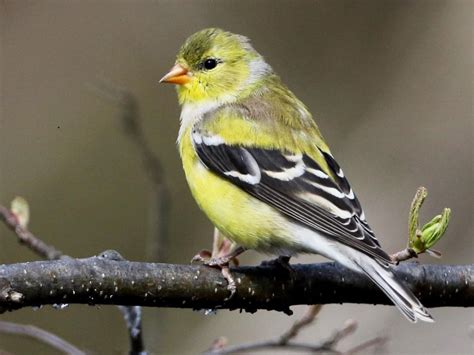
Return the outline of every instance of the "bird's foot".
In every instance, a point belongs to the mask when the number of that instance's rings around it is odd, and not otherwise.
[[[210,267],[215,267],[220,269],[222,274],[228,283],[227,289],[230,291],[230,295],[224,300],[226,301],[232,298],[236,291],[236,284],[235,280],[230,271],[229,267],[230,263],[232,263],[237,266],[239,265],[238,258],[236,257],[246,250],[242,247],[238,247],[229,253],[224,255],[220,256],[213,257],[211,252],[207,250],[202,250],[192,258],[191,262],[198,262]]]
[[[239,266],[239,262],[237,256],[244,252],[246,250],[242,247],[239,247],[234,250],[226,255],[212,257],[212,253],[208,250],[202,250],[191,259],[191,263],[201,263],[204,265],[212,267],[218,267],[229,266],[232,262],[235,266]]]
[[[261,265],[263,266],[274,267],[279,269],[289,274],[290,273],[294,272],[294,270],[290,264],[289,262],[291,258],[291,256],[287,256],[281,255],[283,256],[279,256],[275,259],[264,261],[262,261]]]

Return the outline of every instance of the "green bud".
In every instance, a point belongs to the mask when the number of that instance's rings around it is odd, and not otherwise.
[[[445,208],[441,215],[436,216],[429,222],[423,226],[422,230],[422,234],[421,238],[425,246],[425,249],[429,249],[441,239],[447,228],[449,223],[451,211],[449,208]]]
[[[425,187],[419,187],[411,205],[409,219],[409,236],[408,247],[414,250],[418,254],[428,251],[432,247],[442,238],[448,226],[450,218],[451,211],[448,207],[444,209],[441,215],[437,215],[420,229],[419,222],[419,215],[420,209],[428,193]]]

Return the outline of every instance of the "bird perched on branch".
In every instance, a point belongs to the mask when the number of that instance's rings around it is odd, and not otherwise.
[[[395,277],[390,268],[391,259],[381,248],[368,223],[358,200],[339,165],[331,153],[307,107],[286,87],[260,54],[253,48],[246,37],[218,29],[212,28],[197,32],[188,38],[177,55],[176,63],[160,82],[177,84],[178,101],[182,107],[178,140],[180,154],[188,183],[195,200],[217,229],[240,247],[214,263],[227,261],[244,249],[254,249],[261,252],[279,255],[294,255],[300,253],[317,253],[336,261],[351,269],[365,274],[385,293],[410,321],[432,321],[432,317],[408,288]]]

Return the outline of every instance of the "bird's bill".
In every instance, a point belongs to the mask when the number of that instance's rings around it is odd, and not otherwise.
[[[181,65],[179,64],[175,64],[166,75],[162,77],[159,83],[170,83],[174,84],[183,85],[187,83],[191,80],[191,76],[189,75],[189,71]]]

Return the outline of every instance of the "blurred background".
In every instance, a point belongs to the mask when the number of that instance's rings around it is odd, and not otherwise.
[[[0,203],[7,206],[17,194],[27,198],[32,210],[30,229],[49,243],[74,257],[88,257],[113,248],[130,260],[156,261],[152,239],[159,229],[161,261],[186,264],[199,249],[210,248],[213,227],[193,202],[184,178],[175,144],[178,128],[179,109],[173,86],[158,85],[158,80],[172,66],[176,52],[189,34],[207,27],[219,27],[248,36],[289,87],[310,107],[333,151],[358,194],[372,226],[387,251],[394,252],[405,247],[408,207],[417,187],[424,184],[430,193],[423,209],[423,217],[431,217],[445,207],[452,207],[452,220],[446,236],[436,248],[444,253],[441,261],[422,255],[420,262],[458,264],[473,263],[473,228],[472,1],[321,1],[144,1],[0,1],[1,42]],[[432,309],[436,324],[410,324],[392,307],[360,305],[332,305],[324,307],[317,322],[300,336],[305,342],[324,338],[351,317],[359,322],[359,331],[339,344],[342,350],[377,335],[389,336],[389,343],[380,352],[391,354],[472,354],[473,340],[468,330],[474,322],[473,309]],[[259,311],[254,315],[225,311],[209,316],[197,311],[174,309],[144,309],[144,334],[147,347],[153,353],[191,354],[207,349],[214,339],[224,334],[232,344],[265,339],[282,333],[306,308],[295,306],[293,318],[276,312]],[[1,319],[40,326],[95,354],[116,354],[128,351],[128,339],[121,315],[116,308],[73,305],[61,311],[46,307],[36,311],[29,309],[1,315]],[[124,132],[120,119],[121,109],[96,88],[104,82],[116,85],[134,94],[139,105],[145,137],[164,169],[169,199],[163,227],[156,215],[156,192],[136,147]],[[19,245],[10,231],[0,224],[0,263],[12,263],[38,259],[29,250]],[[48,354],[54,351],[31,340],[0,334],[0,349],[20,354]],[[264,258],[251,251],[240,260],[246,264],[257,264]],[[303,257],[293,262],[317,262],[323,258]]]

